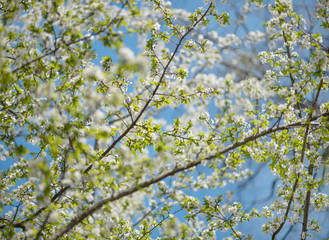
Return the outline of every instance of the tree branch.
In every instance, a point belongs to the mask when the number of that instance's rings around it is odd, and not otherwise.
[[[116,145],[119,142],[129,133],[132,128],[134,128],[137,123],[148,107],[159,88],[163,80],[170,65],[178,51],[183,41],[190,32],[192,32],[195,28],[202,20],[206,15],[212,6],[211,3],[204,13],[184,35],[180,39],[172,55],[169,59],[166,65],[163,70],[159,80],[151,96],[135,119],[127,129],[103,152],[99,159],[100,160],[106,156]],[[42,213],[48,207],[43,207],[29,217],[20,222],[15,223],[11,224],[15,227],[21,227],[27,222],[33,219]],[[72,188],[68,185],[67,185],[58,192],[50,201],[53,202],[65,193],[68,189]],[[85,169],[83,173],[86,174],[90,171],[93,165],[91,164]],[[117,17],[122,9],[128,2],[127,0],[120,10],[116,17]],[[7,225],[0,225],[0,229],[2,229]],[[36,58],[33,62],[38,60]],[[19,70],[17,68],[14,72]]]
[[[280,225],[278,229],[274,232],[272,236],[272,240],[275,240],[276,236],[282,229],[285,224],[286,220],[287,220],[290,209],[294,196],[294,194],[297,188],[300,175],[299,173],[298,175],[293,186],[292,192],[289,200],[287,208],[285,213],[283,222]]]
[[[82,212],[75,217],[65,226],[57,231],[50,240],[55,240],[61,237],[68,232],[74,227],[78,224],[82,222],[85,218],[89,216],[106,204],[110,202],[113,202],[124,197],[132,194],[150,186],[166,178],[175,174],[192,168],[198,166],[201,162],[210,160],[216,158],[220,155],[224,154],[236,148],[246,144],[266,135],[280,131],[284,130],[288,130],[295,127],[302,127],[307,125],[301,122],[298,122],[264,130],[259,133],[249,137],[247,137],[243,140],[230,145],[220,150],[216,153],[205,158],[200,158],[190,162],[178,164],[172,169],[162,173],[139,184],[135,184],[127,189],[121,191],[115,192],[109,197],[100,201],[95,203],[87,208],[84,212]],[[310,120],[315,120],[321,116],[329,116],[329,112],[315,116]],[[297,182],[296,180],[294,187],[297,187]]]
[[[311,190],[312,186],[309,186],[309,188],[307,191],[307,192],[304,205],[303,226],[302,228],[301,239],[305,239],[306,237],[307,228],[308,222],[309,211],[311,194]],[[317,92],[314,100],[312,105],[312,109],[310,113],[309,112],[309,117],[310,119],[315,108],[317,101],[319,97],[320,92],[322,88],[323,82],[323,78],[322,78],[319,84]],[[302,154],[301,158],[302,157],[301,161],[303,161],[304,156],[305,152],[306,139],[309,128],[309,125],[306,126]],[[313,175],[313,170],[314,166],[312,162],[311,162],[309,167],[308,170],[308,175],[312,177]]]

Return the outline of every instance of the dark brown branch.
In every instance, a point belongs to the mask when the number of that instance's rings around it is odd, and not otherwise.
[[[294,193],[296,189],[300,174],[298,174],[298,176],[295,182],[292,195],[290,198],[286,211],[285,215],[284,220],[280,225],[278,229],[274,232],[272,236],[272,240],[274,240],[276,235],[280,232],[284,225],[287,219],[290,208],[293,198]],[[307,225],[309,210],[311,192],[312,191],[308,190],[304,206],[304,210],[303,227],[302,234],[307,231]],[[316,96],[312,105],[312,110],[314,110],[310,112],[308,116],[308,122],[313,121],[311,120],[315,117],[312,117],[312,112],[314,111],[316,103],[318,99],[323,83],[323,79],[321,79]],[[306,147],[308,133],[310,124],[306,125],[305,133],[303,139],[303,145],[301,155],[301,162],[304,162],[304,159]],[[311,164],[309,168],[309,172],[312,172],[313,175],[313,165]]]
[[[307,192],[304,205],[304,209],[303,213],[304,213],[303,219],[302,230],[302,235],[307,232],[308,219],[309,213],[310,204],[311,194],[311,187],[313,186],[309,186],[310,189]],[[311,177],[313,174],[313,165],[312,163],[309,167],[308,172],[308,173]],[[302,236],[301,239],[304,239]]]
[[[295,127],[303,127],[306,125],[300,121],[295,123],[289,124],[270,129],[264,130],[252,136],[248,137],[241,141],[235,143],[220,150],[215,154],[209,156],[205,158],[199,158],[191,162],[178,164],[172,169],[162,173],[139,184],[135,184],[127,189],[118,192],[114,192],[111,196],[107,198],[95,203],[87,208],[84,212],[82,212],[75,217],[65,226],[61,229],[57,231],[53,237],[49,240],[55,240],[61,237],[68,232],[74,227],[78,224],[82,222],[85,218],[89,216],[106,204],[110,202],[113,202],[124,197],[132,194],[150,186],[168,177],[192,168],[198,166],[201,162],[210,160],[215,158],[219,155],[224,154],[236,148],[256,140],[261,137],[265,136],[269,134],[284,130],[288,130]],[[327,113],[321,114],[315,117],[311,118],[311,120],[315,120],[321,116],[329,116],[329,112]],[[295,183],[295,187],[297,187],[297,180]],[[290,201],[292,202],[292,197]]]
[[[299,173],[298,175],[293,186],[292,192],[290,197],[286,211],[284,216],[284,220],[280,225],[278,229],[274,232],[272,236],[272,240],[275,240],[276,236],[282,229],[285,224],[286,220],[287,220],[288,216],[291,206],[294,196],[294,194],[297,188],[300,175]]]
[[[303,236],[307,231],[308,220],[310,204],[311,192],[312,185],[311,187],[310,185],[306,195],[304,206],[303,224],[301,236],[301,239],[304,239]],[[315,98],[312,105],[312,109],[310,113],[309,114],[309,119],[310,119],[314,110],[320,94],[323,84],[323,79],[321,79]],[[305,132],[303,147],[302,156],[302,161],[303,163],[304,154],[305,150],[306,138],[309,128],[309,125],[307,125]],[[309,176],[313,177],[313,169],[314,167],[312,161],[308,169],[308,172]]]

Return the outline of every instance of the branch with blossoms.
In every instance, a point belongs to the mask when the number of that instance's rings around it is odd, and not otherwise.
[[[212,160],[217,158],[235,149],[248,143],[256,140],[269,134],[284,130],[289,130],[295,128],[309,126],[309,124],[300,122],[294,123],[267,129],[260,132],[260,133],[247,137],[241,141],[224,148],[220,150],[214,154],[207,157],[193,160],[186,164],[181,164],[177,163],[173,169],[167,171],[136,185],[129,187],[125,190],[118,192],[113,192],[110,197],[104,199],[90,206],[83,212],[75,217],[64,227],[56,232],[50,240],[54,240],[59,238],[69,231],[78,224],[82,222],[85,218],[91,215],[96,211],[101,209],[104,205],[110,202],[116,201],[127,196],[132,194],[140,190],[148,187],[154,184],[159,182],[168,177],[173,176],[178,173],[195,167],[199,165],[203,162]],[[321,117],[329,117],[329,112],[312,117],[308,120],[313,121],[317,120]],[[296,189],[297,185],[298,179],[297,179],[293,189]],[[288,206],[287,212],[289,212],[289,208]],[[282,227],[280,227],[279,230],[280,231]],[[293,198],[291,198],[291,202]],[[272,235],[275,236],[276,234]]]
[[[206,10],[193,24],[180,38],[179,42],[176,45],[176,47],[167,63],[163,68],[161,76],[159,76],[159,80],[156,85],[156,86],[151,95],[141,110],[132,122],[122,134],[117,138],[113,142],[107,149],[103,151],[98,160],[99,162],[102,158],[106,157],[113,148],[133,129],[140,119],[145,113],[157,92],[163,81],[168,69],[183,43],[185,39],[205,17],[208,13],[212,7],[211,3]],[[18,228],[24,228],[24,224],[34,219],[47,209],[47,207],[42,207],[33,214],[24,220],[20,222],[12,222],[11,225]],[[33,60],[26,63],[18,68],[14,69],[13,72],[16,72],[25,67],[50,55],[56,53],[57,49],[56,47],[54,50]],[[50,203],[56,203],[62,195],[72,187],[68,185],[63,187],[51,198]],[[89,36],[69,43],[68,45],[74,44],[78,42],[86,40],[93,36],[100,34],[106,30],[106,27],[103,30],[96,32]],[[111,26],[116,20],[127,3],[128,2],[124,3],[114,19],[105,27]],[[92,163],[83,172],[83,174],[87,174],[92,168]],[[0,225],[0,229],[4,229],[3,228],[8,225]],[[171,24],[173,24],[171,21],[170,19]]]
[[[328,178],[325,172],[328,164],[329,119],[328,86],[329,60],[325,41],[328,37],[328,4],[321,1],[314,5],[305,2],[305,8],[294,1],[273,0],[265,9],[263,0],[239,1],[206,1],[198,8],[197,3],[182,5],[184,1],[153,0],[89,1],[15,1],[1,1],[0,38],[0,159],[6,161],[0,172],[1,215],[0,220],[0,239],[121,238],[211,239],[225,237],[229,234],[237,239],[265,238],[262,234],[271,234],[270,238],[291,237],[292,233],[299,232],[302,240],[315,233],[319,239],[327,233],[321,233],[321,218],[329,204],[329,196],[325,194]],[[253,225],[253,218],[259,218],[262,226],[258,228]],[[311,13],[309,7],[314,7],[314,17]]]

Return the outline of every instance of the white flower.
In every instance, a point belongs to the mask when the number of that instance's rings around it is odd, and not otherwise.
[[[155,23],[153,26],[154,30],[158,32],[160,29],[161,25],[159,23]]]
[[[125,62],[133,62],[135,58],[135,56],[134,52],[130,49],[126,47],[123,47],[118,50],[118,54],[120,59]]]
[[[96,124],[102,123],[100,122],[104,119],[105,115],[102,111],[98,109],[95,113],[94,116],[94,120]]]
[[[246,36],[246,40],[252,43],[255,43],[260,42],[264,40],[265,35],[264,33],[257,30],[258,31],[250,31]]]
[[[57,221],[58,219],[59,212],[55,210],[53,211],[52,211],[49,217],[49,222],[53,223]]]
[[[93,66],[86,68],[84,71],[84,76],[88,79],[96,79],[100,80],[104,79],[104,77],[101,69],[97,66]]]

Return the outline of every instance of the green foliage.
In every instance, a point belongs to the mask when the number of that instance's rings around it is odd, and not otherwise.
[[[216,239],[220,237],[239,239],[263,239],[265,234],[271,234],[273,240],[286,234],[290,238],[298,231],[302,240],[314,235],[321,240],[326,233],[321,233],[321,215],[329,207],[327,166],[328,162],[329,118],[328,87],[328,48],[324,40],[328,38],[328,4],[324,1],[307,5],[304,11],[293,1],[273,1],[263,10],[263,1],[232,2],[206,1],[192,11],[176,8],[176,4],[160,0],[134,1],[121,0],[117,1],[52,1],[0,1],[0,160],[5,161],[0,174],[0,239]],[[255,23],[256,11],[264,11],[268,19],[258,19],[264,26],[256,31],[249,31],[250,24]],[[256,218],[261,218],[262,226],[252,227]],[[314,16],[308,15],[310,7]]]

